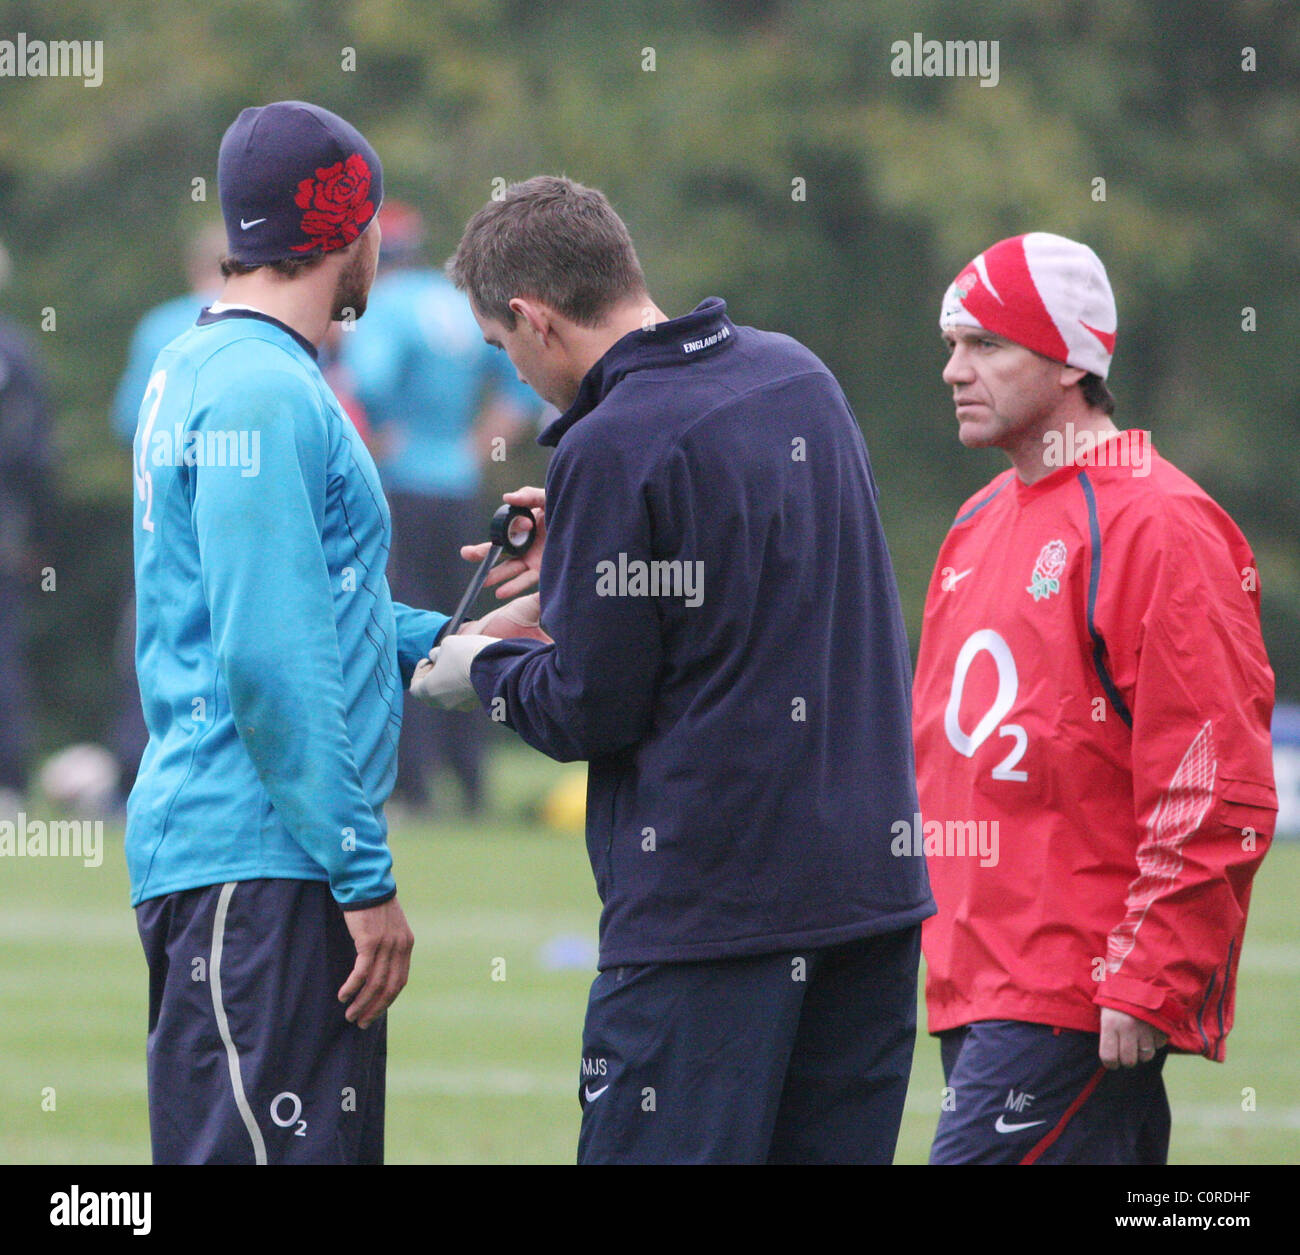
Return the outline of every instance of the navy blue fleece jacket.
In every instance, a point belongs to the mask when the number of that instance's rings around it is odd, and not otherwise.
[[[519,640],[489,645],[474,661],[471,677],[481,701],[534,747],[558,760],[589,760],[587,844],[602,903],[600,966],[722,958],[825,945],[908,926],[934,912],[923,859],[891,855],[891,827],[917,810],[910,728],[910,667],[903,624],[863,436],[836,380],[813,353],[786,336],[734,325],[716,297],[689,314],[621,338],[587,373],[574,404],[539,439],[557,447],[547,475],[547,543],[541,571],[542,622],[554,645]]]

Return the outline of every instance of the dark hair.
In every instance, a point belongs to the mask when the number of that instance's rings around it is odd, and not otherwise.
[[[602,192],[562,177],[540,176],[508,186],[502,199],[491,201],[474,215],[446,269],[455,286],[466,291],[477,310],[512,330],[517,321],[508,301],[521,295],[542,301],[581,326],[595,327],[616,304],[646,293],[645,277],[626,227]]]
[[[1094,373],[1088,373],[1080,382],[1085,401],[1090,408],[1099,409],[1108,416],[1112,416],[1116,408],[1116,402],[1104,379]]]
[[[286,278],[294,278],[316,267],[323,260],[325,253],[317,251],[306,255],[282,259],[268,263],[252,264],[243,263],[231,256],[223,256],[219,263],[222,276],[226,278],[250,274],[260,269],[269,269]]]

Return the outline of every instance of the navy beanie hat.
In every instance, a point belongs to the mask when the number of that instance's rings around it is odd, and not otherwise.
[[[222,138],[218,163],[219,192],[230,256],[243,264],[257,265],[344,248],[363,233],[382,202],[382,166],[375,151],[357,129],[331,111],[300,101],[283,101],[244,109]]]

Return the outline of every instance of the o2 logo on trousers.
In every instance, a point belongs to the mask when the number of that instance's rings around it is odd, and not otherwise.
[[[285,1091],[277,1095],[270,1104],[270,1112],[273,1122],[283,1129],[298,1124],[293,1136],[306,1137],[307,1120],[300,1118],[302,1110],[302,1102],[297,1094]]]
[[[1021,725],[1000,723],[1015,705],[1018,689],[1018,674],[1011,651],[1005,640],[993,629],[981,629],[973,633],[962,646],[957,656],[950,695],[945,714],[945,731],[953,748],[967,758],[972,758],[976,750],[996,729],[999,737],[1013,737],[1013,745],[1004,759],[991,770],[992,779],[1027,782],[1028,772],[1014,769],[1027,749],[1027,735]],[[960,708],[967,675],[975,658],[982,652],[989,653],[997,666],[998,688],[992,705],[985,713],[968,736],[960,726]]]

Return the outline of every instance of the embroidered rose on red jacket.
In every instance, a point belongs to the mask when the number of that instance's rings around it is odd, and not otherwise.
[[[1060,577],[1066,568],[1068,552],[1063,541],[1056,539],[1045,544],[1040,552],[1031,575],[1031,584],[1025,588],[1033,597],[1035,603],[1060,591]]]
[[[362,155],[352,154],[346,160],[329,167],[317,169],[314,177],[300,181],[294,200],[297,206],[305,211],[300,228],[310,239],[306,243],[291,246],[293,251],[321,250],[326,252],[351,244],[374,213],[374,205],[370,200],[371,172]]]
[[[1047,543],[1041,551],[1037,560],[1036,569],[1041,571],[1043,575],[1050,579],[1058,578],[1065,569],[1067,560],[1067,550],[1064,542],[1058,539]]]

